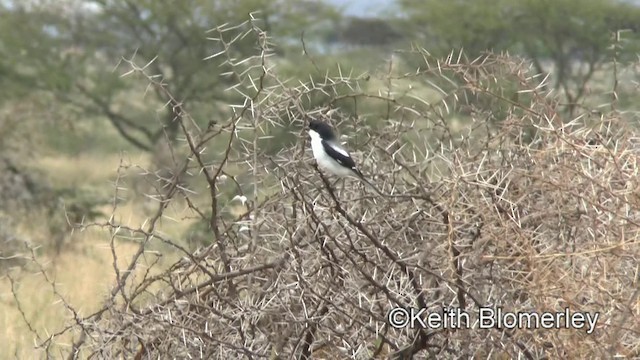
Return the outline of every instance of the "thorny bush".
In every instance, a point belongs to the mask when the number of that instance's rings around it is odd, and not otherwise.
[[[244,103],[232,106],[228,119],[200,127],[171,95],[166,84],[130,60],[131,72],[145,75],[151,86],[166,93],[183,133],[185,156],[176,158],[176,170],[153,197],[158,202],[155,215],[135,229],[113,221],[88,225],[110,228],[114,239],[123,236],[139,238],[139,249],[126,269],[114,268],[118,279],[101,311],[82,317],[69,305],[70,326],[38,343],[46,351],[62,333],[73,331],[77,336],[69,358],[270,358],[412,358],[442,357],[581,358],[640,354],[638,291],[640,250],[638,227],[640,209],[636,129],[626,125],[629,116],[613,109],[600,113],[585,111],[575,118],[563,118],[557,98],[544,87],[545,78],[535,75],[526,61],[508,56],[489,54],[471,62],[455,56],[437,60],[419,48],[403,55],[423,58],[423,66],[410,74],[395,74],[392,66],[383,76],[388,88],[367,90],[361,78],[329,74],[324,80],[292,83],[280,79],[267,35],[250,22],[239,26],[216,28],[219,54],[233,70],[225,75],[238,79],[233,90],[246,95]],[[387,324],[387,312],[394,307],[426,308],[436,313],[444,307],[460,308],[474,315],[480,307],[501,306],[505,311],[550,312],[569,310],[601,314],[591,335],[583,329],[478,329],[395,329]],[[311,117],[328,120],[348,138],[354,156],[385,196],[379,196],[355,180],[335,181],[314,167],[305,127]],[[181,200],[205,223],[210,244],[193,252],[155,229],[168,204]],[[166,243],[183,255],[171,268],[154,271],[154,261],[145,264],[150,268],[136,273],[152,243]],[[300,140],[274,154],[263,151],[271,129],[289,128]],[[223,186],[248,199],[241,213],[231,217],[223,211]],[[233,59],[233,42],[252,37],[260,47],[255,58]],[[395,92],[394,83],[410,81],[423,93]],[[311,98],[326,98],[326,107],[304,108]],[[188,188],[197,179],[207,183],[206,191]],[[357,104],[353,113],[345,114],[339,104]],[[378,114],[359,114],[359,110],[385,109]],[[223,151],[211,153],[212,143]]]

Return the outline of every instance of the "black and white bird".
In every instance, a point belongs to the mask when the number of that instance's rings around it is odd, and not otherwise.
[[[338,143],[334,132],[330,125],[314,119],[309,122],[309,132],[311,140],[311,145],[313,154],[319,166],[329,172],[342,178],[351,176],[360,179],[370,186],[377,192],[382,195],[382,193],[371,183],[366,179],[357,167],[356,163],[347,151],[342,147]]]

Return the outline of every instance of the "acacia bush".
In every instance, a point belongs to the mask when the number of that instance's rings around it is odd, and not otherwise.
[[[637,130],[626,122],[634,114],[615,111],[585,112],[573,118],[562,118],[555,98],[525,60],[491,53],[468,63],[453,56],[438,60],[419,50],[411,54],[424,60],[417,72],[384,74],[388,89],[367,89],[362,80],[343,75],[327,76],[323,82],[287,82],[279,76],[267,35],[251,23],[217,30],[225,39],[254,38],[259,53],[248,59],[226,58],[237,84],[232,90],[246,95],[227,120],[202,129],[176,101],[171,101],[188,155],[176,159],[177,170],[151,198],[158,200],[155,215],[135,228],[114,220],[82,225],[108,228],[114,238],[136,239],[141,245],[126,269],[114,265],[117,281],[100,311],[82,316],[69,305],[69,326],[50,336],[38,335],[38,347],[50,353],[63,333],[76,334],[69,358],[271,358],[461,358],[583,358],[640,355],[640,323],[632,320],[638,313],[639,214]],[[473,315],[480,307],[501,306],[507,311],[563,312],[567,309],[600,314],[595,330],[589,335],[582,329],[454,329],[394,328],[388,325],[387,312],[394,307],[411,307],[442,311],[442,306],[461,308]],[[332,122],[346,137],[364,171],[387,196],[379,196],[353,179],[335,183],[316,169],[309,151],[305,124],[311,116]],[[173,239],[155,229],[167,206],[182,201],[205,224],[210,244],[192,253],[181,239]],[[349,117],[330,105],[348,99],[358,104],[357,110],[384,103],[390,112],[375,122],[357,114]],[[289,127],[300,140],[276,152],[263,150],[270,140],[264,129]],[[408,94],[396,98],[393,82],[407,79],[437,95],[429,98]],[[182,259],[162,269],[150,247],[158,243],[181,254]],[[162,80],[147,72],[148,67],[130,62],[131,71],[144,75],[152,87],[169,95]],[[329,99],[326,107],[306,109],[301,104],[320,93]],[[247,197],[242,211],[232,216],[224,209],[242,196]],[[494,87],[508,80],[509,93],[522,95],[508,98]],[[233,201],[219,190],[231,183],[238,197]],[[116,197],[122,196],[120,183],[116,182]],[[199,181],[208,187],[190,188]],[[211,143],[221,151],[208,152]],[[436,83],[450,83],[446,89]],[[493,104],[500,104],[497,116]]]

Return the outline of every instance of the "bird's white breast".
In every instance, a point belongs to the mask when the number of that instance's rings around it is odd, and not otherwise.
[[[354,174],[351,170],[344,167],[328,155],[326,153],[322,144],[322,139],[318,133],[310,129],[309,133],[311,138],[311,145],[313,154],[319,166],[327,170],[336,175],[341,176],[351,176]]]

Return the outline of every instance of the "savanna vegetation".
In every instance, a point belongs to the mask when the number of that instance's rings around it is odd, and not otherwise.
[[[303,1],[30,0],[0,2],[0,281],[2,358],[205,358],[332,359],[355,358],[632,358],[640,356],[640,208],[638,104],[638,24],[640,5],[616,0],[398,0],[374,17],[353,17],[330,3]],[[592,333],[581,329],[494,329],[393,328],[386,317],[391,308],[425,308],[433,314],[448,306],[474,314],[481,308],[498,306],[510,312],[586,312],[600,316]],[[326,120],[337,128],[363,170],[386,195],[379,196],[355,180],[337,181],[318,170],[311,157],[305,126],[311,117]]]

